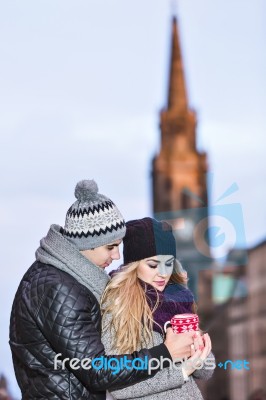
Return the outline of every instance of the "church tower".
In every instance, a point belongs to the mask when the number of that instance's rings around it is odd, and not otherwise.
[[[208,221],[207,186],[206,180],[207,166],[206,153],[197,151],[196,142],[196,113],[189,107],[179,37],[177,20],[175,16],[172,21],[171,50],[167,105],[160,113],[161,142],[159,154],[154,157],[152,168],[153,190],[153,211],[156,219],[167,219],[172,225],[176,237],[178,257],[190,274],[190,286],[194,294],[198,289],[198,275],[199,269],[207,269],[210,264],[210,257],[208,237]]]
[[[174,16],[172,24],[171,55],[167,107],[162,110],[160,117],[161,141],[161,147],[159,155],[155,157],[153,164],[153,205],[155,213],[165,211],[187,209],[199,206],[199,200],[206,204],[207,203],[206,174],[207,170],[206,161],[206,154],[198,152],[196,148],[196,116],[195,112],[189,109],[187,95],[185,79],[176,18]]]

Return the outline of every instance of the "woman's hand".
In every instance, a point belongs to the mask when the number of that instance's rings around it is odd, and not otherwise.
[[[185,362],[184,367],[183,367],[188,376],[192,374],[197,368],[198,370],[200,366],[202,367],[204,362],[208,356],[211,351],[212,347],[210,336],[207,333],[202,336],[200,334],[196,335],[194,335],[194,342],[191,346],[191,357]]]
[[[177,359],[181,359],[192,356],[191,355],[191,346],[193,345],[195,332],[188,332],[180,334],[178,334],[174,333],[172,329],[168,327],[166,335],[166,339],[164,343],[167,347],[169,352],[170,353],[173,360]]]

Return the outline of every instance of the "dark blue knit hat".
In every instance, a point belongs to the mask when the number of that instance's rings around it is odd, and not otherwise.
[[[176,244],[174,236],[172,232],[172,227],[165,221],[160,222],[152,218],[147,217],[143,219],[133,220],[126,222],[126,234],[123,240],[124,246],[123,250],[124,260],[124,264],[140,260],[158,255],[173,255],[176,259]]]

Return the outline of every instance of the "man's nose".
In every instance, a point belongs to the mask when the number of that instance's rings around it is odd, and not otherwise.
[[[118,260],[120,259],[120,255],[119,248],[117,247],[114,249],[113,250],[111,256],[112,260]]]

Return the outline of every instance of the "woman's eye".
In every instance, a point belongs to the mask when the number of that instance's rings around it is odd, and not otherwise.
[[[113,247],[108,247],[108,250],[113,250]]]
[[[151,268],[155,269],[157,266],[157,264],[153,264],[149,263],[147,265]]]
[[[168,267],[172,267],[173,266],[173,262],[168,263],[164,264]]]

